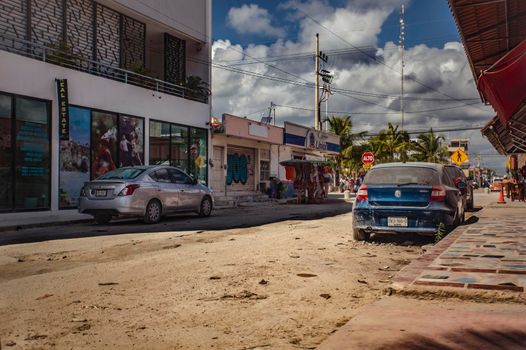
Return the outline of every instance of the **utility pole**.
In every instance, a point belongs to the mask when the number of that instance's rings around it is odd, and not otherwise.
[[[316,37],[315,60],[315,95],[314,99],[315,101],[314,122],[314,126],[316,130],[320,130],[320,121],[319,98],[319,35],[320,34],[316,33]]]
[[[325,69],[328,62],[328,56],[324,53],[319,50],[319,35],[317,32],[316,37],[315,73],[315,117],[314,115],[315,129],[318,130],[322,130],[321,111],[321,102],[327,102],[329,97],[332,93],[330,89],[330,85],[332,82],[333,77],[331,74],[331,72]],[[319,81],[321,75],[323,82],[322,95],[320,99],[320,83]],[[320,59],[323,63],[323,69],[320,69]],[[327,110],[327,103],[326,105],[326,112]]]
[[[405,38],[405,26],[404,19],[405,7],[402,3],[400,13],[400,29],[399,42],[401,54],[401,94],[400,98],[401,118],[401,131],[405,130],[404,129],[404,70],[405,62],[404,64]]]

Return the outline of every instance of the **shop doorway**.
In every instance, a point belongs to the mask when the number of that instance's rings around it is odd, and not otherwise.
[[[225,175],[224,152],[224,147],[214,146],[213,149],[213,168],[212,185],[212,189],[217,193],[224,193],[225,189]]]
[[[250,148],[230,147],[229,145],[227,155],[227,175],[226,177],[227,191],[255,191],[255,150]]]

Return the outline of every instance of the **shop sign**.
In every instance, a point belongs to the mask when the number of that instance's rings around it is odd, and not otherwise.
[[[323,150],[327,150],[327,142],[322,137],[326,135],[321,134],[315,130],[311,129],[308,129],[305,141],[305,147],[311,149]]]
[[[67,79],[56,79],[58,98],[59,120],[59,136],[60,140],[69,140],[69,109],[68,96]]]
[[[263,138],[268,138],[268,130],[267,126],[255,124],[253,123],[249,123],[249,135],[250,135]]]

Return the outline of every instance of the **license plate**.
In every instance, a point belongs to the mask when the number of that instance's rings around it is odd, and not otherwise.
[[[395,227],[407,227],[408,225],[408,221],[407,217],[388,217],[388,226]]]
[[[107,191],[105,190],[96,190],[95,192],[95,196],[98,197],[106,197],[107,193]]]

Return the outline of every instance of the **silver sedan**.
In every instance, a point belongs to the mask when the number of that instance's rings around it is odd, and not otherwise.
[[[179,169],[167,166],[142,166],[120,168],[109,172],[92,181],[85,183],[81,191],[78,212],[93,215],[97,223],[102,224],[107,223],[113,218],[134,216],[143,217],[146,223],[158,223],[163,215],[178,212],[195,212],[204,217],[209,216],[213,208],[213,196],[211,190]]]

